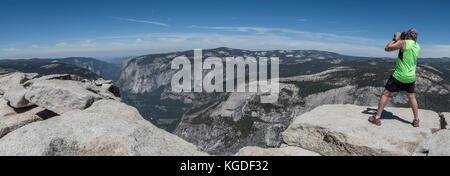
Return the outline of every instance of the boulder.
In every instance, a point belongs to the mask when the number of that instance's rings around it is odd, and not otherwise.
[[[288,146],[287,147],[277,148],[268,148],[266,149],[258,147],[245,147],[239,150],[240,151],[234,155],[239,156],[321,156],[318,153],[303,149],[298,147]]]
[[[8,104],[14,108],[22,108],[31,106],[34,104],[30,103],[26,98],[25,100],[25,94],[27,91],[22,85],[18,85],[14,87],[13,87],[6,92],[4,96],[4,100],[5,99],[10,103]]]
[[[27,81],[23,83],[25,87],[28,87],[32,85],[33,83],[45,80],[68,80],[80,82],[86,82],[88,81],[76,75],[66,74],[54,74],[52,75],[48,75],[42,76],[38,78],[27,80]]]
[[[101,87],[104,90],[108,91],[108,93],[114,95],[114,97],[120,97],[120,91],[118,87],[116,85],[112,84],[102,84]]]
[[[105,80],[102,78],[100,78],[94,81],[94,82],[96,86],[102,86],[104,84],[113,84],[113,81],[109,80]]]
[[[368,117],[376,112],[376,108],[352,105],[322,105],[309,112],[295,118],[294,122],[282,133],[284,142],[291,146],[296,146],[319,153],[323,155],[411,155],[416,147],[420,143],[432,134],[432,131],[436,131],[440,129],[438,114],[432,111],[424,110],[419,110],[419,117],[421,117],[421,128],[416,128],[412,127],[413,114],[409,108],[397,108],[387,107],[382,116],[382,126],[375,126],[367,121]]]
[[[450,156],[450,130],[446,129],[445,130],[441,130],[429,137],[418,146],[415,150],[413,155],[418,156]]]
[[[444,112],[440,114],[440,117],[441,129],[450,129],[450,112]]]
[[[93,102],[97,100],[102,99],[102,97],[94,92],[87,90],[84,83],[75,81],[55,79],[47,80],[34,81],[32,85],[28,85],[26,94],[25,95],[25,99],[34,104],[47,109],[54,112],[58,114],[62,114],[68,111],[76,109],[85,109],[92,105]]]
[[[16,114],[16,112],[13,108],[9,106],[7,101],[4,99],[0,98],[0,118],[1,118],[8,115]]]
[[[13,72],[15,73],[10,73],[5,75],[1,75],[0,78],[0,94],[2,94],[3,95],[6,91],[23,83],[38,76],[38,74],[34,73],[29,73]]]
[[[143,119],[135,108],[114,100],[99,100],[86,110],[74,110],[52,118],[27,125],[12,132],[0,139],[0,155],[104,155],[181,155],[185,156],[192,155],[208,155],[198,150],[197,147],[170,133],[156,127],[147,121]]]
[[[24,108],[15,110],[7,115],[3,116],[0,116],[0,138],[9,133],[13,131],[30,123],[38,121],[43,120],[42,115],[44,112],[45,114],[45,109],[38,107],[31,107],[29,108]]]

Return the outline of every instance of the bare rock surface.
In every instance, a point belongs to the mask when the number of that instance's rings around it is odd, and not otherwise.
[[[9,73],[4,75],[0,75],[0,95],[2,95],[7,91],[12,88],[38,76],[37,74],[33,73],[27,73],[16,72],[12,73]]]
[[[420,110],[419,115],[421,118],[421,128],[413,128],[411,122],[413,119],[412,111],[408,108],[396,108],[388,107],[383,114],[382,119],[382,126],[377,126],[370,124],[367,120],[369,116],[376,112],[376,108],[352,105],[322,105],[309,112],[297,117],[287,130],[282,133],[284,142],[291,146],[297,146],[309,150],[317,152],[323,155],[411,155],[417,146],[428,137],[432,135],[432,132],[440,129],[438,114],[432,111],[426,110]]]
[[[0,155],[206,155],[191,144],[174,135],[157,128],[143,119],[135,108],[113,100],[102,100],[85,110],[74,110],[44,121],[33,123],[12,132],[0,140]]]
[[[9,103],[9,105],[15,108],[23,108],[28,107],[34,105],[31,103],[26,99],[25,100],[25,95],[27,91],[22,85],[18,85],[14,87],[13,87],[6,92],[4,96],[4,100],[5,98]]]
[[[0,118],[8,115],[15,114],[14,108],[13,108],[8,105],[8,101],[2,98],[0,98]]]
[[[32,108],[28,108],[15,111],[5,116],[0,116],[0,137],[2,137],[10,132],[11,132],[30,123],[42,120],[44,119],[41,116],[45,113],[45,109],[38,107],[30,107]]]
[[[95,101],[100,99],[102,97],[84,88],[83,83],[79,82],[64,80],[42,80],[35,83],[28,87],[28,91],[26,93],[24,97],[32,103],[45,108],[59,114],[72,110],[77,109],[84,109],[90,106]]]
[[[446,129],[445,130],[441,130],[429,137],[424,141],[415,149],[414,154],[414,155],[419,156],[450,156],[450,130]]]

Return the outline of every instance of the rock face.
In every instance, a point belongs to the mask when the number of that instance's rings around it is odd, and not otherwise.
[[[89,81],[73,75],[50,75],[37,78],[33,77],[28,79],[26,74],[20,72],[1,76],[3,94],[0,95],[0,155],[123,155],[208,155],[200,151],[193,145],[176,136],[154,126],[143,118],[135,108],[120,102],[118,88],[109,81],[101,80]],[[12,89],[19,86],[23,89]]]
[[[382,116],[382,126],[378,127],[371,124],[367,121],[368,117],[377,111],[376,109],[367,107],[352,105],[323,105],[296,118],[286,131],[282,133],[284,142],[291,146],[297,146],[309,150],[317,152],[323,155],[411,155],[417,146],[428,137],[432,135],[432,132],[440,129],[438,114],[432,111],[424,110],[418,111],[421,118],[421,128],[413,128],[411,124],[413,118],[411,110],[407,108],[392,108],[388,107]]]
[[[320,156],[320,154],[297,147],[289,146],[285,147],[277,148],[271,148],[265,149],[258,147],[245,147],[241,149],[240,149],[238,153],[236,153],[236,156]]]
[[[414,154],[414,155],[421,156],[425,155],[428,156],[450,156],[450,130],[446,129],[445,130],[441,130],[431,136],[424,141],[415,149]]]

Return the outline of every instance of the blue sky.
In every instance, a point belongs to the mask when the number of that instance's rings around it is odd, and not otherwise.
[[[394,57],[396,53],[384,53],[383,48],[396,31],[405,31],[413,27],[419,30],[419,42],[422,47],[421,57],[450,57],[450,42],[446,34],[450,31],[449,14],[450,1],[443,0],[411,1],[324,1],[320,0],[302,1],[188,1],[89,0],[52,0],[1,0],[0,5],[0,58],[60,57],[77,56],[107,57],[136,55],[203,48],[228,47],[255,50],[280,49],[311,49],[324,50],[359,56],[381,56]]]

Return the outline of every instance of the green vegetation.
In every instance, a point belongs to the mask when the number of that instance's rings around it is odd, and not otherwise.
[[[158,119],[159,122],[163,124],[170,124],[177,121],[179,119],[175,118],[171,118],[173,119]]]
[[[446,93],[448,94],[441,95],[436,93],[426,93],[424,94],[417,94],[417,98],[418,104],[420,109],[427,109],[432,110],[438,112],[448,112],[450,107],[450,94]]]
[[[170,132],[172,132],[176,128],[182,117],[184,113],[190,106],[189,104],[185,104],[181,101],[168,99],[164,100],[160,99],[163,89],[158,89],[150,93],[136,94],[127,93],[123,93],[122,100],[126,103],[137,108],[141,115],[147,120],[148,120],[158,127],[162,128]]]
[[[254,123],[257,122],[268,123],[259,119],[259,118],[246,115],[240,119],[241,120],[235,121],[231,118],[233,117],[221,117],[221,118],[226,126],[232,127],[234,131],[240,133],[240,136],[233,136],[227,135],[224,137],[225,145],[227,148],[235,144],[240,139],[245,139],[249,137],[257,131],[258,129],[254,127]]]

